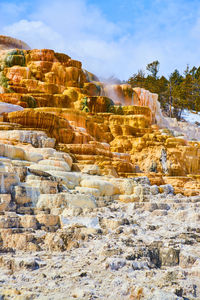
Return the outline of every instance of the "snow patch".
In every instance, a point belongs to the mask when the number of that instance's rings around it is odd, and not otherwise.
[[[189,123],[194,124],[197,122],[200,123],[200,112],[196,113],[198,112],[192,112],[185,109],[182,113],[182,116],[185,121]]]

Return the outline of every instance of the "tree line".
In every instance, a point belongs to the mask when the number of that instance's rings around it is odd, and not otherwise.
[[[168,116],[173,117],[180,119],[183,111],[185,109],[197,111],[200,111],[200,67],[194,67],[190,69],[188,64],[185,71],[183,75],[176,69],[170,74],[168,79],[164,76],[158,76],[160,64],[158,60],[156,60],[146,66],[146,70],[151,74],[146,75],[143,70],[139,70],[128,79],[128,83],[133,87],[139,87],[144,88],[148,90],[153,93],[157,93],[159,96],[159,100],[161,104],[162,108]]]

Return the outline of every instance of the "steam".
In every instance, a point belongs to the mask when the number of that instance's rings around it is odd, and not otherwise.
[[[125,105],[125,103],[123,95],[124,94],[120,95],[119,95],[118,91],[117,93],[117,88],[118,90],[120,86],[118,85],[111,85],[108,83],[103,83],[103,87],[104,95],[109,98],[112,99],[115,104],[118,104]]]

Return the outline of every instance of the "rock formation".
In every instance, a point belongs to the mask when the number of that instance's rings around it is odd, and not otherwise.
[[[13,49],[17,48],[18,49],[22,49],[29,50],[30,48],[26,43],[22,41],[8,36],[0,35],[0,50]]]
[[[9,110],[2,111],[6,129],[10,123],[17,123],[24,128],[45,129],[51,137],[56,139],[56,146],[58,150],[66,151],[73,154],[75,161],[76,168],[81,170],[85,164],[97,163],[103,174],[112,173],[121,176],[130,177],[134,172],[137,177],[143,173],[150,177],[155,176],[155,182],[171,182],[170,176],[183,177],[199,174],[199,147],[200,131],[197,126],[191,125],[168,118],[163,117],[157,95],[140,88],[132,89],[130,85],[111,85],[100,82],[96,76],[82,69],[81,63],[72,59],[65,54],[57,53],[52,50],[45,49],[41,50],[25,50],[16,49],[2,51],[0,58],[1,64],[1,71],[0,75],[1,89],[0,100],[8,105],[13,105],[11,110],[17,110],[25,108],[25,110],[7,114]],[[174,186],[182,193],[189,194],[188,189],[182,185],[178,187],[173,179]],[[180,177],[177,184],[180,184]],[[196,189],[198,193],[198,183]]]
[[[0,268],[1,274],[0,299],[23,299],[48,298],[50,294],[53,299],[181,299],[200,299],[199,268],[200,264],[199,255],[200,228],[198,223],[200,214],[200,128],[168,118],[163,118],[157,95],[140,88],[132,89],[130,85],[111,85],[100,82],[96,76],[83,69],[81,62],[73,60],[67,54],[57,53],[50,49],[32,50],[22,42],[0,36],[0,149]]]

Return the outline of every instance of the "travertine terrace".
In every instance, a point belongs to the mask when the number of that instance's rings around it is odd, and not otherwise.
[[[22,41],[8,36],[0,35],[0,50],[13,49],[18,48],[16,49],[21,49],[30,50],[30,48],[26,43]]]
[[[26,44],[0,35],[0,218],[0,266],[1,270],[0,293],[3,299],[179,299],[200,299],[199,269],[200,213],[200,131],[198,127],[163,117],[156,95],[139,88],[132,89],[130,85],[110,85],[100,82],[96,76],[83,69],[81,62],[74,60],[67,55],[47,49],[30,49]]]

